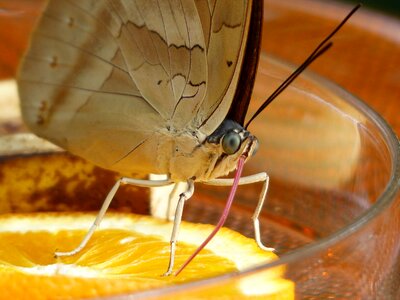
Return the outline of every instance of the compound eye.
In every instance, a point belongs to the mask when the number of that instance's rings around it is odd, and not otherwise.
[[[239,149],[241,145],[241,138],[239,134],[237,132],[231,131],[224,135],[222,139],[222,147],[224,152],[229,155],[236,153]]]

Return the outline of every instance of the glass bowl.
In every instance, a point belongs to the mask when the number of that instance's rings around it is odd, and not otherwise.
[[[250,174],[265,171],[270,175],[270,185],[265,206],[260,217],[262,238],[265,244],[276,249],[281,260],[240,272],[186,284],[124,296],[138,298],[193,297],[203,292],[227,289],[233,284],[242,284],[247,278],[260,276],[264,271],[277,266],[286,266],[285,277],[295,282],[296,299],[399,299],[400,261],[398,254],[400,246],[400,200],[398,195],[400,172],[398,139],[383,119],[364,103],[332,83],[306,72],[281,94],[248,128],[258,137],[260,144],[258,152],[245,166],[245,173]],[[0,213],[47,211],[96,211],[119,175],[94,166],[26,133],[18,115],[14,82],[0,85],[0,108],[7,100],[7,107],[15,108],[12,112],[0,110],[1,134],[0,143]],[[229,189],[197,184],[194,196],[185,206],[184,219],[194,222],[215,223],[221,214]],[[279,61],[262,55],[252,102],[249,109],[253,113],[263,100],[286,78],[293,68]],[[252,237],[253,231],[251,218],[257,202],[261,186],[255,185],[240,186],[226,226]],[[149,190],[124,185],[118,193],[111,206],[111,210],[149,214]]]

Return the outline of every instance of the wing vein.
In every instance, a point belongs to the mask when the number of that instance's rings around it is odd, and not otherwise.
[[[116,65],[110,61],[105,59],[100,56],[85,49],[77,46],[67,41],[61,39],[37,32],[37,33],[34,34],[40,36],[53,40],[54,40],[67,45],[71,47],[81,51],[105,63],[110,65],[115,68],[129,75],[129,72],[126,70],[117,65]]]
[[[159,10],[160,16],[161,14],[162,23],[166,41],[165,41],[167,48],[168,54],[169,68],[169,72],[167,69],[166,71],[163,65],[163,67],[169,79],[169,84],[174,95],[176,98],[176,92],[174,86],[172,82],[172,78],[171,59],[171,53],[170,49],[169,44],[166,27],[165,28],[165,23],[162,15],[160,6],[159,1],[160,0],[157,0],[157,6]],[[157,55],[160,61],[161,61],[158,51],[157,50]],[[153,44],[154,46],[154,41],[152,37]]]
[[[171,76],[168,73],[168,72],[163,65],[160,58],[156,45],[155,45],[153,37],[150,34],[150,36],[154,49],[156,49],[156,51],[159,62],[158,64],[152,64],[145,59],[148,64],[151,65],[160,65],[164,71],[168,78],[169,77]],[[138,7],[135,2],[134,4],[136,7],[138,12],[144,21],[145,19],[139,7]],[[147,32],[159,34],[158,33],[151,30],[150,30],[148,26],[144,25],[145,26],[146,26],[148,30],[149,31]],[[138,44],[135,38],[135,42],[137,46]],[[141,52],[143,57],[145,58],[145,56],[143,54],[143,52]],[[134,36],[136,36],[132,33],[131,31],[131,35]],[[138,49],[140,49],[139,46]],[[168,48],[168,43],[167,46]],[[136,25],[135,23],[134,25]],[[129,31],[129,28],[128,29]]]
[[[143,140],[133,148],[129,151],[123,156],[119,159],[115,161],[112,165],[114,165],[118,163],[127,157],[132,153],[139,147],[147,141],[152,135],[151,136],[146,138],[146,139]]]
[[[191,70],[192,56],[192,51],[189,51],[189,64],[188,71],[185,77],[185,88],[187,86]],[[186,28],[187,38],[190,44],[185,46],[189,49],[192,47],[190,38],[189,29],[186,16],[184,13],[183,15],[185,22]],[[183,94],[181,94],[179,99],[175,106],[172,114],[172,118],[173,118],[179,105],[181,102],[185,97],[183,97]],[[182,1],[180,0],[182,11],[184,11],[182,3]],[[183,89],[182,93],[183,93],[185,89]],[[196,96],[198,92],[198,90],[197,89]]]
[[[101,91],[97,89],[93,89],[87,88],[71,85],[69,85],[54,83],[42,81],[33,80],[29,80],[20,78],[19,80],[20,82],[24,82],[38,84],[42,84],[50,86],[55,86],[68,89],[73,89],[90,92],[98,94],[106,94],[123,96],[136,97],[143,99],[141,95],[131,94],[132,93],[117,92],[105,91]]]
[[[118,40],[110,30],[108,26],[100,19],[96,16],[92,14],[88,11],[82,7],[69,0],[66,1],[76,8],[77,8],[93,19],[96,23],[99,23],[103,25],[106,29],[114,41],[119,45],[119,41]],[[86,31],[84,27],[78,26],[77,27],[88,33],[92,33],[93,32]],[[61,20],[55,19],[57,20],[61,22]]]

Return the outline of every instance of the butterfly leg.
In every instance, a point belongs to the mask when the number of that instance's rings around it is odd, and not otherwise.
[[[194,192],[194,182],[191,180],[187,180],[187,190],[180,194],[177,206],[175,212],[173,227],[170,242],[170,257],[169,264],[167,270],[164,274],[164,276],[168,276],[172,274],[174,265],[175,257],[176,245],[179,232],[179,228],[182,218],[184,203],[189,199],[190,199]]]
[[[123,177],[118,179],[107,195],[96,218],[94,222],[86,234],[81,242],[76,248],[71,251],[67,252],[55,252],[56,257],[68,256],[72,256],[78,253],[85,247],[99,225],[103,218],[111,202],[120,186],[127,184],[133,185],[141,187],[158,187],[173,184],[169,179],[159,180],[146,180]]]
[[[177,182],[172,185],[162,187],[152,188],[150,190],[150,211],[152,216],[170,221],[173,221],[174,219],[175,212],[179,198],[179,195],[187,190],[187,182]],[[155,180],[166,179],[166,175],[160,175],[150,174],[150,179]],[[167,200],[166,195],[169,195]]]
[[[256,242],[260,249],[273,252],[274,248],[267,247],[263,244],[261,240],[260,227],[259,216],[263,207],[266,197],[268,189],[269,183],[269,177],[267,173],[263,172],[260,173],[243,177],[240,178],[239,185],[243,185],[255,183],[259,182],[263,182],[263,186],[259,198],[255,211],[252,217],[254,228],[255,238]],[[229,186],[233,184],[233,179],[217,178],[203,183],[208,185],[225,186]]]

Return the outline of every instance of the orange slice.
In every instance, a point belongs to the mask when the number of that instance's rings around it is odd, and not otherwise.
[[[247,238],[229,229],[223,228],[212,242],[191,263],[179,276],[162,276],[168,266],[169,252],[169,238],[172,226],[170,222],[163,221],[149,217],[130,214],[108,214],[85,249],[73,257],[54,258],[54,251],[68,251],[77,246],[93,221],[95,214],[62,214],[40,213],[42,214],[8,215],[0,216],[0,299],[57,299],[95,297],[137,292],[207,278],[226,273],[245,269],[251,266],[278,259],[274,253],[260,250],[252,239]],[[282,278],[284,268],[274,268],[263,275],[264,281],[260,282],[260,277],[254,276],[248,280],[243,280],[230,287],[228,293],[234,297],[238,295],[268,299],[293,299],[294,288],[292,282]],[[182,222],[176,256],[176,266],[179,267],[211,231],[214,226]],[[206,295],[212,299],[212,291]]]

